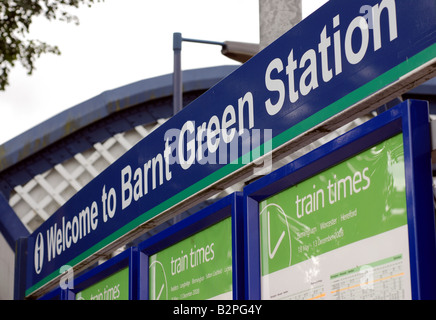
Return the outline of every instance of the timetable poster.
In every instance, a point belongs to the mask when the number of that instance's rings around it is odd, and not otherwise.
[[[232,247],[231,216],[161,251],[151,256],[149,260],[149,300],[202,300],[211,299],[232,300],[233,275],[232,268]]]
[[[130,268],[126,267],[121,270],[92,285],[76,294],[76,300],[129,300],[129,269]]]
[[[405,182],[403,135],[399,134],[271,197],[259,203],[261,243],[261,299],[293,299],[297,300],[332,299],[346,300],[357,299],[411,299],[411,287]]]

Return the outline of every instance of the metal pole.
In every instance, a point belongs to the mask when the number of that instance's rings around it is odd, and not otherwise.
[[[221,42],[206,40],[193,39],[187,38],[182,38],[182,41],[189,42],[199,43],[206,44],[222,46],[225,46],[225,43],[223,42]]]
[[[179,112],[183,107],[182,83],[181,59],[182,37],[181,33],[173,33],[173,41],[174,61],[173,84],[173,115]]]
[[[183,107],[183,100],[182,81],[181,58],[182,41],[200,43],[205,44],[218,45],[224,47],[226,44],[222,42],[186,38],[182,38],[182,33],[173,33],[173,41],[174,61],[173,84],[173,115],[179,112]]]

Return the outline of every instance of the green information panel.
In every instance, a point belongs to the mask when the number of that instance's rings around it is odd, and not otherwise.
[[[214,299],[232,299],[232,255],[231,218],[229,217],[153,255],[149,259],[149,300],[182,300],[193,299],[197,300]]]
[[[261,299],[411,299],[411,289],[405,184],[403,140],[401,133],[333,167],[263,201],[259,205],[261,236]]]
[[[129,268],[125,266],[125,268],[111,275],[99,282],[76,294],[76,300],[129,300]]]

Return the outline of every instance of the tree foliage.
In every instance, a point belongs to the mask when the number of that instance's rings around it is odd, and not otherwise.
[[[73,8],[77,8],[82,5],[90,6],[95,3],[105,0],[0,0],[0,90],[4,91],[9,83],[8,78],[12,67],[18,62],[27,70],[28,74],[32,74],[35,68],[35,61],[43,54],[47,53],[60,54],[59,48],[36,39],[29,39],[29,32],[32,22],[35,17],[41,16],[50,21],[57,20],[61,21],[79,23],[78,17],[68,12]]]

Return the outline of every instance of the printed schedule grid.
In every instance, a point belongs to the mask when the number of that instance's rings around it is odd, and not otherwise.
[[[361,266],[341,272],[331,276],[331,298],[343,300],[362,300],[366,299],[385,300],[398,300],[405,299],[405,287],[403,283],[405,274],[403,267],[404,262],[401,254],[393,257],[381,260],[368,265]]]
[[[291,295],[283,299],[292,300],[323,300],[326,296],[325,290],[323,285],[321,285],[323,284],[317,285],[312,288]]]
[[[290,300],[322,300],[326,299],[335,300],[402,300],[406,298],[407,285],[403,285],[405,280],[404,262],[402,255],[395,256],[366,265],[358,266],[354,268],[343,271],[330,276],[330,291],[326,290],[327,285],[321,281],[315,284],[310,288],[290,295],[285,294],[274,298]]]

